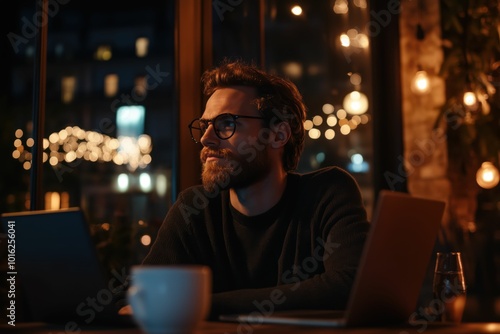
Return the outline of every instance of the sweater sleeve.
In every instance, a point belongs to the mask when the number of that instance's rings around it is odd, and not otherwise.
[[[307,180],[311,187],[306,190],[307,196],[303,200],[304,206],[309,206],[312,230],[312,234],[317,236],[316,251],[312,251],[309,257],[303,258],[282,272],[282,284],[272,287],[253,289],[245,289],[230,291],[214,294],[211,317],[215,319],[220,313],[247,313],[256,312],[263,315],[268,315],[275,311],[298,309],[345,309],[355,276],[369,227],[366,217],[366,213],[358,186],[352,177],[341,169],[321,175],[315,175],[316,179]],[[313,270],[322,264],[325,270],[321,273],[311,274]]]

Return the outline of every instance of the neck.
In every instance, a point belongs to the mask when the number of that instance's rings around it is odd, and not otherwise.
[[[248,216],[253,216],[261,214],[267,211],[279,202],[282,196],[286,186],[287,174],[282,168],[271,172],[262,180],[248,187],[239,189],[230,188],[230,197],[231,205],[240,212]]]

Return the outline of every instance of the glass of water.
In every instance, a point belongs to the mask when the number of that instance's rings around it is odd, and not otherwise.
[[[461,252],[438,252],[437,255],[433,283],[433,292],[434,302],[440,306],[436,309],[437,313],[437,321],[456,323],[461,322],[466,300],[466,287],[462,263]]]

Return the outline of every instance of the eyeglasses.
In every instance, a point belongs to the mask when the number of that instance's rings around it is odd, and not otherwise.
[[[203,119],[201,118],[195,119],[188,125],[192,139],[197,143],[200,143],[202,137],[208,128],[208,127],[212,123],[216,136],[221,139],[224,140],[228,139],[234,135],[236,128],[236,120],[240,118],[255,119],[265,119],[264,117],[254,116],[235,115],[228,113],[223,113],[212,119]]]

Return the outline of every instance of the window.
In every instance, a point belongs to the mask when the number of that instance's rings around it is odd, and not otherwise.
[[[69,103],[73,101],[76,88],[76,77],[72,76],[66,76],[61,79],[61,99],[63,103]]]
[[[149,40],[148,38],[142,37],[137,39],[136,40],[136,45],[135,43],[136,49],[136,53],[137,57],[144,57],[148,54]]]
[[[97,48],[95,55],[95,59],[102,61],[107,61],[111,59],[112,57],[112,51],[111,46],[107,45],[102,45]]]
[[[135,78],[134,83],[134,95],[137,97],[145,97],[145,96],[147,92],[147,81],[145,76],[139,76]]]
[[[118,75],[116,74],[108,74],[110,75],[106,75],[104,85],[104,95],[107,97],[114,97],[118,93],[119,79]]]

